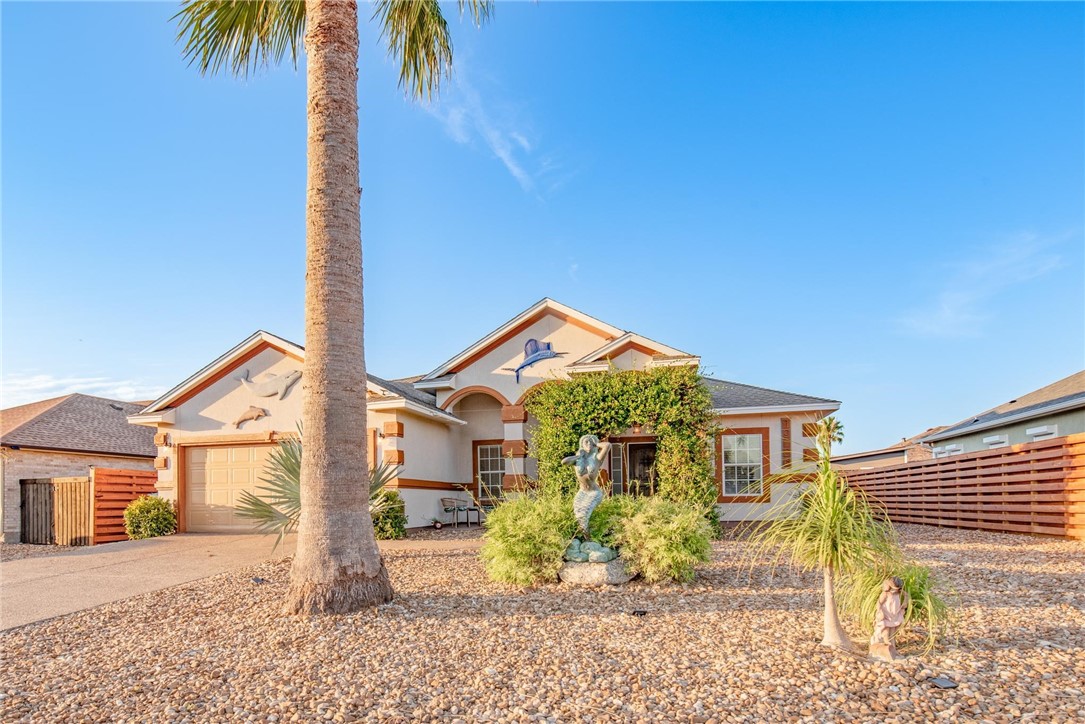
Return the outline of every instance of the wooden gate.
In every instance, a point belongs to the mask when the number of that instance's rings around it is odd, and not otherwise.
[[[156,471],[92,468],[90,476],[20,480],[21,494],[21,542],[26,543],[54,545],[91,545],[128,539],[124,526],[123,513],[128,504],[140,496],[155,493]]]
[[[93,524],[91,518],[91,479],[87,477],[48,478],[21,480],[21,541],[25,543],[76,546],[93,544]]]

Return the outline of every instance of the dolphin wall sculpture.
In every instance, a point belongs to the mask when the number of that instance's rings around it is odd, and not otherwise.
[[[292,386],[303,376],[301,370],[294,370],[281,375],[277,375],[258,383],[250,380],[248,370],[243,371],[242,376],[237,378],[248,391],[256,396],[265,397],[278,396],[280,400],[284,398]]]
[[[241,414],[233,424],[235,429],[239,429],[242,423],[249,421],[254,421],[269,415],[266,409],[253,406],[250,406],[246,411]]]

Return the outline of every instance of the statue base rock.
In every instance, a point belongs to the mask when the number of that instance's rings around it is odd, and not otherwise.
[[[869,650],[869,658],[876,661],[891,662],[898,661],[905,658],[898,653],[896,648],[893,644],[879,643],[871,643]]]
[[[604,563],[580,562],[565,562],[559,572],[559,579],[566,583],[589,586],[619,585],[628,583],[635,575],[628,572],[622,559],[616,558]]]

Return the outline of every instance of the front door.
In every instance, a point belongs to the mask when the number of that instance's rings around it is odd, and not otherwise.
[[[655,490],[655,468],[656,446],[654,442],[647,443],[631,443],[627,444],[628,456],[628,472],[627,476],[630,494],[638,495],[654,494]]]

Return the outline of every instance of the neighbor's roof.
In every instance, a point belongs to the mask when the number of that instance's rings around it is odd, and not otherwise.
[[[840,401],[781,391],[739,383],[702,377],[711,394],[713,409],[730,411],[745,408],[835,409],[839,407]]]
[[[896,443],[886,447],[878,449],[832,456],[831,460],[835,462],[876,455],[882,455],[894,452],[902,451],[915,446],[923,446],[922,440],[927,437],[945,429],[945,426],[937,426],[928,429],[918,434],[908,438],[904,438],[900,441]]]
[[[64,396],[0,411],[0,444],[7,446],[146,457],[155,458],[154,430],[130,425],[126,416],[139,412],[141,404],[120,401],[80,394],[71,394]]]
[[[1022,421],[1061,411],[1085,407],[1085,369],[1044,387],[942,429],[923,438],[927,442],[939,441],[1015,422]]]

